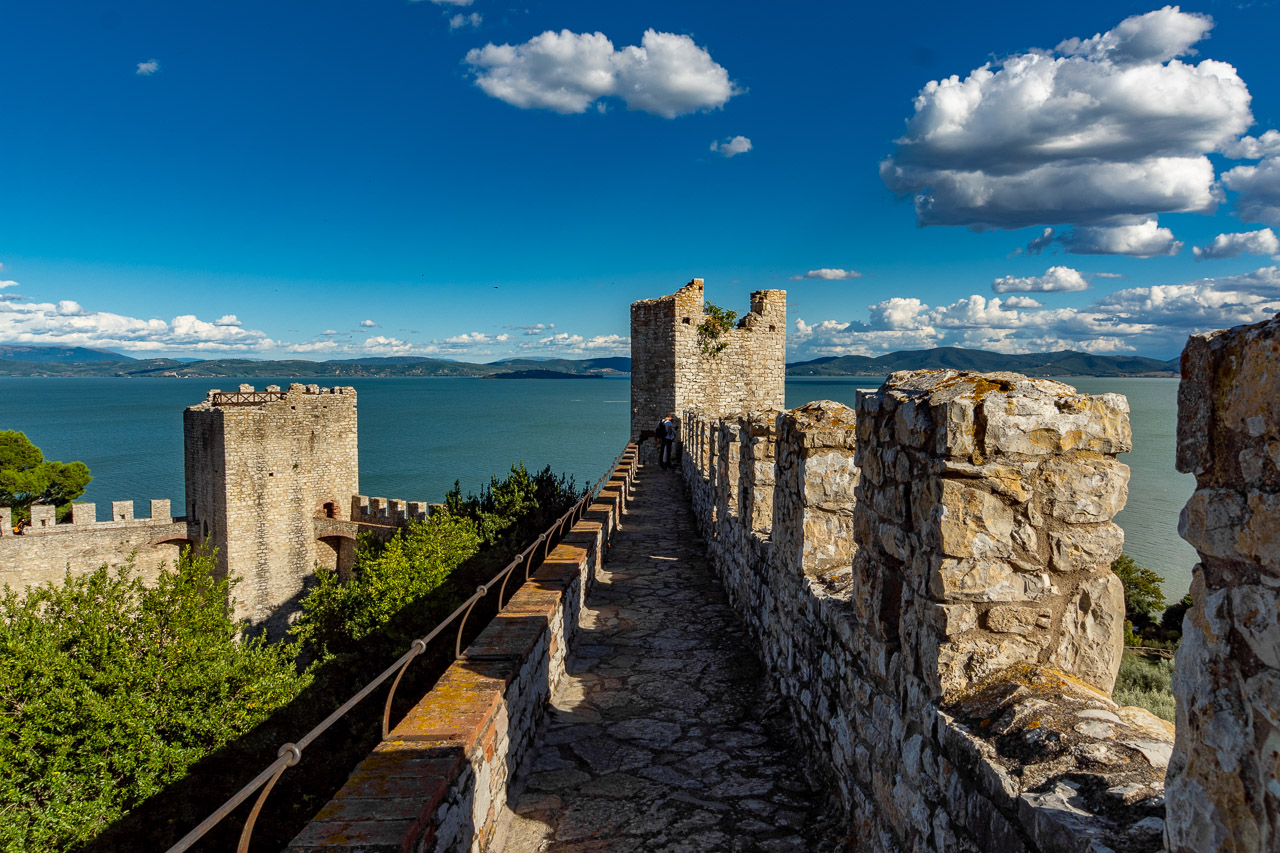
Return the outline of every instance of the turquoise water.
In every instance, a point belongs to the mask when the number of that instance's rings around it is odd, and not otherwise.
[[[464,491],[477,491],[493,473],[505,472],[512,462],[522,461],[533,471],[549,464],[555,472],[572,474],[579,484],[595,482],[628,439],[629,385],[626,379],[540,380],[492,380],[461,378],[386,378],[341,380],[358,389],[361,490],[366,495],[437,502],[457,479]],[[186,380],[94,378],[64,379],[0,378],[0,429],[21,429],[52,459],[84,461],[96,477],[83,499],[98,503],[100,519],[109,515],[111,500],[135,500],[137,513],[145,515],[149,498],[170,498],[176,508],[184,505],[182,409],[202,400],[210,387],[234,390],[239,380]],[[1075,379],[1071,384],[1088,393],[1117,392],[1130,398],[1136,450],[1120,458],[1133,468],[1128,506],[1116,519],[1126,532],[1126,549],[1141,564],[1166,576],[1166,595],[1179,597],[1188,587],[1195,554],[1176,534],[1177,515],[1193,489],[1192,478],[1173,471],[1177,381],[1164,379],[1092,379]],[[788,408],[816,399],[830,399],[852,405],[858,388],[878,388],[879,378],[800,379],[787,382]],[[288,381],[254,379],[257,388]]]

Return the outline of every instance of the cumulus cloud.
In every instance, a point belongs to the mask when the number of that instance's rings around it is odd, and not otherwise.
[[[18,282],[11,280],[4,280],[0,282],[0,289],[18,286]]]
[[[1044,224],[1127,225],[1160,212],[1212,211],[1221,198],[1207,154],[1231,146],[1252,122],[1249,91],[1232,66],[1209,59],[1193,64],[1181,60],[1213,25],[1210,18],[1169,7],[1126,19],[1113,29],[1089,38],[1064,40],[1054,51],[1034,50],[974,69],[963,79],[957,76],[928,83],[915,98],[915,110],[891,155],[881,162],[881,178],[894,192],[913,195],[920,225],[963,225],[979,228],[1013,228]]]
[[[370,328],[376,327],[380,324],[370,319],[366,319],[359,322],[360,327]]]
[[[465,26],[479,27],[484,17],[479,13],[473,13],[466,15],[459,13],[453,15],[449,20],[449,26],[450,30],[456,30]]]
[[[1026,292],[1062,292],[1088,290],[1088,283],[1082,274],[1073,268],[1062,266],[1054,266],[1047,269],[1044,275],[1028,277],[1005,276],[993,280],[992,289],[995,293]]]
[[[1058,238],[1067,252],[1077,254],[1119,254],[1145,258],[1177,255],[1184,243],[1175,239],[1170,229],[1158,226],[1156,219],[1148,219],[1140,223],[1105,226],[1080,226]]]
[[[0,340],[25,344],[104,347],[131,352],[192,351],[256,352],[276,345],[263,332],[225,323],[225,317],[215,322],[204,321],[193,315],[180,315],[167,322],[159,319],[142,319],[119,314],[88,309],[71,299],[54,302],[21,302],[0,300]]]
[[[723,142],[713,141],[710,146],[710,151],[722,154],[722,155],[727,158],[753,150],[751,140],[743,136],[739,135],[726,140]]]
[[[790,281],[798,281],[806,279],[833,280],[850,280],[862,277],[862,273],[857,271],[838,268],[821,268],[808,271],[802,275],[794,275],[790,277]]]
[[[564,114],[583,113],[606,97],[618,97],[630,108],[670,118],[689,113],[719,108],[740,91],[723,68],[688,36],[647,30],[640,45],[618,48],[601,32],[577,34],[566,29],[559,32],[547,31],[522,44],[487,45],[469,51],[465,59],[476,75],[475,83],[489,95],[521,109],[539,108]]]
[[[1237,233],[1226,233],[1217,235],[1209,246],[1192,248],[1196,261],[1239,257],[1246,254],[1265,255],[1275,255],[1280,252],[1280,240],[1272,229],[1268,228],[1256,231]]]
[[[1260,159],[1267,156],[1280,155],[1280,131],[1272,129],[1267,131],[1259,137],[1245,136],[1223,147],[1223,153],[1234,159]]]
[[[585,337],[581,334],[557,333],[534,341],[520,343],[519,346],[523,351],[551,353],[558,355],[628,355],[630,351],[630,338],[614,334]]]
[[[136,75],[149,76],[155,74],[160,70],[160,65],[156,59],[150,59],[136,64]]]
[[[1182,347],[1189,334],[1268,319],[1280,310],[1280,267],[1268,266],[1249,273],[1177,284],[1129,288],[1111,293],[1082,308],[1047,309],[1028,297],[988,298],[975,294],[946,305],[931,306],[916,298],[896,297],[868,306],[869,322],[827,320],[810,324],[799,318],[789,344],[799,357],[851,354],[878,354],[896,349],[955,345],[1009,352],[1036,352],[1071,348],[1091,352],[1171,352]]]
[[[1223,174],[1222,181],[1228,189],[1239,193],[1235,206],[1237,214],[1242,220],[1249,222],[1260,222],[1280,226],[1280,154],[1273,154],[1255,165],[1239,165]]]

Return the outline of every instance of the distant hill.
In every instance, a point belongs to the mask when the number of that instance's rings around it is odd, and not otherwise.
[[[0,344],[0,360],[11,361],[21,361],[31,363],[86,363],[109,362],[130,362],[136,359],[105,349],[92,348],[36,345],[20,345]]]
[[[147,377],[338,379],[342,378],[435,376],[525,378],[616,377],[630,374],[631,358],[606,357],[575,360],[559,358],[509,358],[485,364],[416,356],[370,357],[324,361],[224,359],[202,360],[176,359],[135,359],[102,349],[0,345],[0,376],[112,376]],[[1178,376],[1179,359],[1163,360],[1134,356],[1095,355],[1072,351],[1014,355],[952,347],[896,352],[877,357],[857,356],[825,357],[786,365],[787,376],[881,376],[900,370],[949,368],[984,372],[1009,371],[1038,376]]]
[[[103,351],[74,348],[35,348],[5,347],[15,351],[13,357],[0,352],[0,376],[95,376],[197,378],[247,378],[332,379],[366,377],[408,377],[417,376],[484,377],[505,373],[504,378],[545,378],[627,376],[630,370],[630,358],[614,357],[577,360],[561,359],[534,360],[508,359],[490,364],[483,364],[413,356],[373,357],[324,361],[227,359],[197,360],[158,359],[136,360]],[[32,357],[27,350],[55,350],[106,353],[106,357],[94,361],[49,359],[41,361]]]
[[[574,373],[554,370],[538,369],[525,369],[519,370],[495,373],[483,378],[492,379],[597,379],[604,377],[598,373]]]
[[[985,372],[1008,371],[1037,376],[1177,376],[1179,359],[1162,360],[1136,356],[1109,356],[1070,351],[1036,354],[1007,354],[951,347],[926,350],[893,352],[879,357],[857,356],[828,357],[788,364],[786,370],[788,376],[880,376],[902,370],[933,369],[949,369]]]

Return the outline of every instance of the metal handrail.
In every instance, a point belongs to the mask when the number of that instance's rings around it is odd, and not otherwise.
[[[535,549],[545,541],[544,561],[552,540],[563,531],[565,521],[576,514],[575,522],[580,519],[604,485],[616,472],[626,452],[625,448],[615,459],[606,472],[569,511],[563,515],[486,584],[480,585],[472,595],[424,637],[413,641],[403,655],[295,743],[285,743],[279,749],[277,758],[239,791],[165,852],[183,853],[257,791],[262,788],[240,836],[237,853],[247,853],[253,829],[262,806],[276,782],[285,770],[300,763],[303,750],[337,721],[394,674],[395,678],[385,703],[382,724],[382,739],[388,737],[390,713],[395,691],[410,663],[427,650],[427,644],[463,613],[455,644],[455,659],[461,658],[460,644],[467,617],[476,604],[501,578],[504,592],[506,581],[517,566],[526,563],[525,580],[529,579]],[[634,457],[627,469],[628,482],[637,466]],[[498,603],[499,613],[504,605],[500,590]]]

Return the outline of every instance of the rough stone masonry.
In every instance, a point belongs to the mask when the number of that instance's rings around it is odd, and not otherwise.
[[[1191,592],[1194,604],[1186,616],[1174,674],[1174,691],[1177,702],[1177,739],[1168,775],[1168,849],[1180,853],[1209,850],[1232,851],[1280,850],[1280,319],[1192,337],[1182,352],[1177,467],[1196,476],[1197,489],[1182,512],[1179,532],[1198,550],[1201,562],[1194,568]]]

